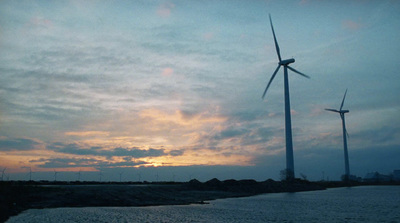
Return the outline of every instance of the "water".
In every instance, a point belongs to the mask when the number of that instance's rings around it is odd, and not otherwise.
[[[59,223],[66,222],[167,222],[218,222],[222,223],[229,222],[394,222],[400,222],[400,186],[363,186],[365,187],[341,188],[330,189],[323,191],[318,191],[291,193],[267,194],[243,198],[234,198],[217,200],[205,205],[163,206],[147,207],[122,207],[86,208],[65,208],[34,210],[29,210],[9,219],[8,223],[21,222],[55,222]]]

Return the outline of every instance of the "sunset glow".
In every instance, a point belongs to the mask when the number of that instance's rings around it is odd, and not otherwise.
[[[350,162],[354,174],[362,175],[369,171],[389,172],[399,167],[400,153],[399,85],[400,21],[400,3],[395,1],[351,1],[347,2],[295,1],[286,2],[276,1],[110,1],[92,1],[4,1],[0,1],[0,170],[5,169],[10,179],[26,180],[28,171],[34,172],[35,180],[52,180],[55,171],[61,172],[59,179],[76,180],[78,172],[83,179],[97,180],[99,172],[104,173],[104,180],[118,180],[119,173],[125,173],[125,180],[153,180],[156,173],[168,180],[173,173],[177,180],[184,181],[196,177],[203,180],[215,177],[262,180],[279,178],[279,171],[285,168],[285,141],[283,103],[283,75],[281,70],[268,90],[265,100],[261,99],[263,91],[277,64],[274,42],[269,24],[268,13],[272,14],[282,56],[296,59],[295,67],[311,77],[307,79],[290,74],[290,93],[294,151],[294,164],[297,172],[309,175],[311,179],[319,179],[322,173],[338,179],[343,172],[343,151],[340,119],[323,109],[339,107],[343,92],[348,88],[345,109],[351,110],[346,116]]]

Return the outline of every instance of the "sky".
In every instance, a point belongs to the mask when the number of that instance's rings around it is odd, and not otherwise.
[[[344,93],[348,89],[343,109],[351,110],[346,115],[350,168],[351,174],[362,177],[368,172],[377,171],[386,175],[400,168],[400,62],[400,2],[360,0],[340,1],[306,0],[296,1],[181,0],[87,1],[13,1],[0,1],[0,169],[4,180],[40,180],[165,181],[169,180],[186,181],[194,178],[205,181],[215,177],[222,180],[231,179],[280,180],[279,172],[286,167],[285,155],[283,73],[282,68],[271,85],[264,100],[261,96],[278,62],[268,15],[271,14],[281,53],[283,59],[296,58],[292,67],[310,76],[310,80],[289,71],[295,174],[305,176],[311,180],[338,180],[344,172],[343,142],[340,115],[323,110],[327,108],[339,109]]]

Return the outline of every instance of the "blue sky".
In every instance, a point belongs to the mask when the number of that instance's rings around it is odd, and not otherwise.
[[[351,173],[362,177],[369,171],[378,171],[385,174],[400,168],[399,70],[400,38],[400,3],[396,1],[302,1],[84,1],[0,1],[0,166],[11,179],[26,179],[29,166],[37,179],[53,179],[54,171],[60,172],[57,179],[75,179],[79,170],[89,179],[97,179],[101,170],[104,180],[118,180],[121,172],[126,180],[137,180],[140,174],[142,179],[152,181],[157,173],[160,180],[168,180],[173,175],[176,180],[195,178],[206,180],[216,177],[223,179],[279,179],[279,171],[285,168],[283,72],[278,73],[264,100],[260,97],[278,63],[268,17],[270,12],[283,59],[296,58],[292,67],[312,77],[307,79],[293,73],[289,74],[290,84],[295,170],[297,176],[303,173],[313,180],[319,180],[323,176],[338,180],[344,169],[341,123],[339,115],[325,111],[325,107],[339,109],[344,92],[348,89],[344,109],[350,110],[346,118]]]

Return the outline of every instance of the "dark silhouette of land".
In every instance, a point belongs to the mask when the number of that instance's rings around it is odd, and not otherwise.
[[[67,207],[133,206],[181,205],[197,203],[201,204],[209,200],[224,198],[250,196],[264,193],[293,192],[317,190],[322,190],[328,187],[356,186],[365,184],[356,182],[351,183],[335,182],[311,182],[297,179],[290,182],[269,180],[261,182],[253,180],[230,180],[220,181],[215,178],[204,183],[194,180],[185,183],[169,182],[146,183],[140,182],[110,182],[106,183],[92,182],[50,182],[18,181],[0,182],[0,222],[4,222],[11,216],[16,215],[25,210],[32,209]]]

